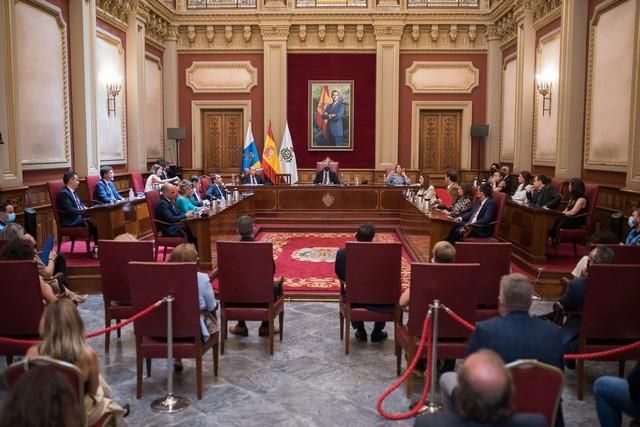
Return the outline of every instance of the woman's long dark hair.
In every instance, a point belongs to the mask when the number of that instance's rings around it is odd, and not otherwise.
[[[573,178],[570,180],[571,192],[570,190],[571,197],[574,201],[582,197],[585,197],[586,190],[585,189],[585,185],[581,178]]]

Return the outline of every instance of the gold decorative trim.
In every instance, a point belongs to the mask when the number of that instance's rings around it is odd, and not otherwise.
[[[131,7],[128,1],[128,2],[108,0],[96,0],[96,16],[105,22],[121,30],[126,32],[128,27],[127,20],[127,14]]]
[[[15,57],[14,53],[15,37],[14,30],[15,24],[13,19],[12,6],[12,2],[0,2],[0,16],[3,27],[4,37],[0,38],[1,50],[4,54],[2,59],[4,64],[5,78],[0,84],[4,85],[6,100],[6,126],[5,143],[8,165],[8,169],[1,170],[0,183],[2,187],[21,185],[22,181],[21,164],[17,148],[17,137],[16,120],[17,110],[16,106]]]
[[[440,94],[447,93],[471,93],[475,88],[479,86],[479,69],[475,67],[471,61],[414,61],[412,65],[406,69],[405,74],[406,85],[411,88],[412,92],[417,94],[436,93]],[[461,71],[466,74],[461,76],[458,82],[450,81],[450,85],[446,86],[420,81],[425,79],[432,80],[440,80],[427,77],[430,72],[437,73],[445,73],[451,76],[457,71]]]
[[[533,26],[536,31],[548,24],[559,18],[560,18],[561,14],[562,8],[561,9],[562,0],[538,0],[534,6],[536,11]]]
[[[334,204],[335,200],[335,196],[331,193],[327,192],[322,196],[322,201],[325,207],[329,208],[330,207]]]
[[[250,93],[252,89],[258,85],[258,76],[257,69],[251,65],[250,61],[195,61],[185,70],[186,84],[194,93]],[[212,74],[209,78],[203,77],[203,81],[198,82],[198,75],[208,72]]]
[[[161,59],[155,55],[149,52],[145,52],[145,60],[149,60],[155,63],[160,73],[160,100],[161,104],[160,115],[160,121],[159,125],[160,129],[160,149],[161,157],[164,157],[165,149],[165,140],[164,136],[165,132],[164,119],[165,106],[164,99],[164,72]],[[145,152],[147,162],[157,159],[157,156],[149,157],[147,152]],[[145,119],[146,126],[150,126],[150,123]]]
[[[504,138],[504,113],[505,109],[504,105],[505,101],[505,72],[508,64],[513,61],[517,61],[517,53],[514,52],[503,59],[503,63],[501,75],[501,94],[500,117],[500,132],[499,149],[498,153],[500,162],[501,161],[513,162],[514,158],[513,154],[511,158],[504,156],[503,158]],[[515,138],[515,127],[514,130],[514,140]],[[515,152],[515,145],[514,147],[514,154]]]

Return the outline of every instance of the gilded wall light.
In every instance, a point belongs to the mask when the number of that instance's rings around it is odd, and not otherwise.
[[[544,116],[544,113],[547,112],[551,115],[552,89],[552,80],[549,76],[541,75],[536,75],[536,88],[539,94],[543,97],[542,112],[542,116]]]
[[[119,94],[122,88],[122,79],[119,77],[111,80],[106,83],[108,114],[109,116],[112,111],[116,116],[116,98]]]

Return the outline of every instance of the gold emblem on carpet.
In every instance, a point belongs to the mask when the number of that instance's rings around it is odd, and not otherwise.
[[[327,208],[331,206],[332,206],[335,201],[335,197],[330,193],[325,193],[322,198],[323,203]]]
[[[305,262],[315,262],[313,263],[327,262],[331,263],[335,262],[336,255],[338,248],[334,247],[312,247],[310,248],[303,248],[293,251],[291,255],[292,258],[298,261]]]

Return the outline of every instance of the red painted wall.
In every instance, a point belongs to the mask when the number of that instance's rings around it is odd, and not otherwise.
[[[263,113],[264,109],[263,99],[264,95],[263,76],[263,54],[179,54],[178,59],[179,119],[179,126],[187,128],[187,136],[185,140],[180,146],[180,162],[183,167],[192,167],[193,163],[191,146],[192,132],[191,102],[195,100],[251,100],[252,109],[250,118],[254,137],[260,153],[262,152],[263,139],[265,134]],[[237,93],[221,94],[203,93],[195,94],[186,84],[186,75],[185,70],[190,67],[193,61],[250,61],[251,65],[258,70],[258,84],[248,93]]]
[[[351,168],[375,168],[375,152],[376,58],[375,54],[289,54],[287,58],[288,64],[288,85],[287,89],[288,121],[299,168],[315,168],[316,162],[328,156],[340,163],[340,167]],[[311,115],[308,103],[309,80],[329,81],[334,80],[354,80],[353,107],[350,112],[353,116],[353,151],[308,151]]]
[[[400,54],[400,94],[399,117],[399,162],[404,165],[410,165],[411,159],[412,101],[472,101],[472,124],[484,124],[486,120],[486,71],[487,67],[485,54]],[[414,61],[470,61],[479,71],[480,84],[468,94],[414,94],[406,84],[405,70],[410,67]],[[477,168],[477,151],[472,149],[472,168]],[[482,146],[481,152],[485,151]]]

